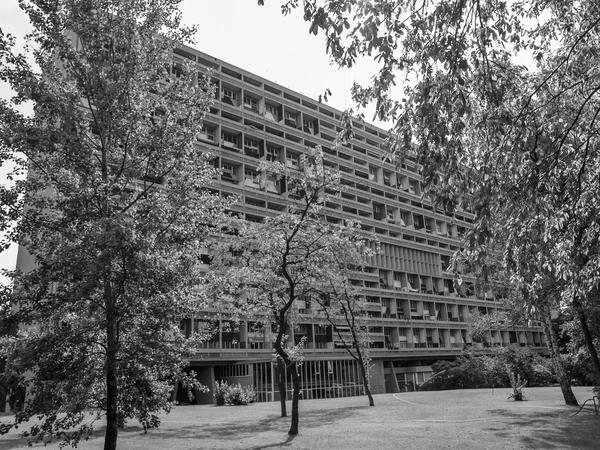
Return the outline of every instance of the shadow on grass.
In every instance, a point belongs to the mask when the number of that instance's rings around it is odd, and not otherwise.
[[[500,438],[506,438],[517,434],[524,448],[535,449],[598,449],[600,445],[600,416],[591,415],[571,416],[577,410],[569,411],[549,411],[541,410],[532,414],[528,412],[521,413],[504,409],[489,410],[495,416],[503,419],[501,425],[487,427],[486,429],[494,433]]]
[[[253,447],[252,450],[262,450],[270,448],[279,448],[284,447],[290,445],[293,440],[297,435],[288,435],[287,439],[285,441],[268,445]]]
[[[20,448],[29,448],[28,443],[31,441],[33,448],[46,448],[43,440],[36,443],[35,438],[23,437],[22,433],[30,430],[32,424],[24,423],[26,424],[21,424],[17,430],[12,430],[8,435],[0,435],[0,450],[12,450]],[[105,430],[97,431],[99,430],[94,430],[93,434],[88,438],[90,442],[96,439],[104,437]],[[62,441],[54,439],[52,439],[47,441],[48,445],[55,445],[58,449],[58,444]],[[80,445],[84,444],[86,441],[82,438]],[[63,448],[69,449],[73,447],[67,446]]]
[[[200,419],[197,424],[183,425],[173,428],[168,428],[163,425],[157,429],[151,430],[145,435],[153,441],[162,440],[166,443],[164,448],[168,448],[167,442],[174,440],[183,440],[209,442],[213,439],[215,442],[240,441],[244,439],[257,438],[262,434],[277,433],[284,435],[288,431],[291,420],[291,414],[283,418],[276,414],[271,414],[266,417],[254,420],[250,417],[243,417],[239,422],[203,423]],[[326,426],[331,423],[356,416],[360,410],[365,410],[364,406],[357,407],[324,409],[309,411],[300,411],[299,424],[300,434],[304,427],[310,429]],[[12,434],[8,436],[0,436],[0,450],[6,450],[27,447],[27,440],[18,435]],[[132,424],[119,431],[119,440],[123,446],[123,440],[137,439],[144,434],[143,428]],[[250,447],[254,450],[284,447],[290,445],[296,436],[287,436],[287,438],[281,442]],[[103,424],[98,426],[89,438],[89,442],[104,438],[105,428]],[[273,438],[267,441],[272,442]]]
[[[244,418],[238,423],[229,422],[204,424],[200,422],[196,425],[181,426],[176,429],[159,428],[148,433],[153,440],[160,439],[167,441],[173,439],[184,439],[196,440],[201,439],[205,441],[215,440],[219,442],[232,441],[238,441],[249,438],[255,438],[261,434],[276,433],[287,433],[290,425],[291,415],[283,418],[276,414],[271,414],[265,418],[257,420],[249,418]],[[360,407],[328,409],[300,412],[299,423],[300,434],[304,426],[312,429],[328,425],[327,424],[356,416],[358,412],[366,408]],[[276,448],[291,444],[295,436],[288,436],[286,441],[252,448],[257,449]],[[120,435],[124,438],[126,434],[143,433],[142,429],[138,427],[129,427]]]
[[[0,450],[5,450],[14,449],[20,447],[22,448],[27,446],[27,441],[23,439],[18,436],[12,435],[8,436],[3,434],[0,438]]]

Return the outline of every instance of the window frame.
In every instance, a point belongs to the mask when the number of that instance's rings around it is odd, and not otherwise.
[[[258,112],[258,99],[255,98],[248,95],[243,95],[243,100],[244,108],[248,109],[252,111]]]
[[[221,93],[223,97],[227,97],[231,99],[232,100],[237,102],[238,96],[238,92],[226,87],[221,87]]]

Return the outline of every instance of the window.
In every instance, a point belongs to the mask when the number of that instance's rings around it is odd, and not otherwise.
[[[299,154],[289,153],[286,156],[286,165],[293,167],[299,167]]]
[[[258,158],[260,157],[259,152],[259,143],[256,141],[249,139],[245,138],[247,139],[244,139],[244,149],[246,154],[253,157]]]
[[[268,146],[267,147],[267,152],[266,159],[269,161],[279,161],[279,149],[274,147]]]
[[[387,218],[389,222],[394,223],[395,221],[394,212],[392,209],[388,208],[387,211]]]
[[[257,111],[258,109],[257,100],[254,98],[248,96],[244,96],[244,107],[253,111]]]
[[[299,326],[298,324],[298,329],[295,333],[295,334],[300,335],[308,335],[308,325],[304,324],[300,324]],[[302,306],[301,304],[301,301],[299,301],[299,305]],[[305,303],[303,306],[306,306]]]
[[[416,189],[417,183],[416,181],[410,181],[409,184],[409,191],[411,194],[415,194],[416,193]]]
[[[257,179],[258,175],[259,174],[255,171],[251,169],[246,169],[244,172],[244,185],[251,188],[256,189],[260,189],[260,185]],[[256,206],[262,206],[260,205],[253,205]],[[247,203],[251,203],[248,200]]]
[[[188,321],[184,320],[181,320],[179,324],[179,329],[182,334],[186,334],[187,325],[186,325]]]
[[[266,184],[266,189],[268,192],[277,193],[281,193],[281,180],[277,178],[272,177],[268,177]]]
[[[224,163],[222,166],[222,169],[224,173],[228,173],[234,176],[237,176],[237,167],[233,165]]]
[[[249,364],[237,364],[229,366],[214,366],[215,379],[220,379],[232,377],[245,377],[249,375]]]
[[[419,230],[423,229],[425,227],[424,220],[423,216],[417,215],[416,214],[413,218],[413,222],[416,229]]]
[[[328,327],[324,325],[315,325],[314,329],[315,331],[315,335],[327,335],[328,333]]]
[[[238,93],[237,92],[227,88],[223,87],[221,91],[222,93],[222,98],[221,100],[231,105],[236,106],[237,106]]]
[[[384,172],[383,175],[383,179],[384,185],[389,186],[391,185],[391,174],[387,172]]]
[[[403,211],[401,211],[400,214],[400,222],[402,226],[406,226],[407,224],[407,213]]]
[[[199,134],[198,138],[201,139],[212,141],[214,141],[214,128],[206,125],[203,125]]]
[[[244,178],[253,180],[258,176],[258,172],[252,169],[246,168],[244,172]]]
[[[238,179],[237,172],[237,167],[231,164],[223,163],[222,168],[222,172],[221,179],[225,181],[228,181],[232,183],[237,184]]]
[[[234,134],[229,132],[223,131],[221,134],[221,138],[224,144],[228,146],[237,146],[238,144],[238,136]]]
[[[432,219],[426,218],[425,221],[425,227],[426,231],[431,233],[432,231]]]
[[[227,97],[233,100],[237,100],[238,96],[237,92],[227,88],[222,88],[222,93],[223,97]]]
[[[374,218],[377,220],[382,220],[383,218],[383,209],[382,205],[373,205],[373,210]]]
[[[312,134],[314,134],[314,121],[305,119],[303,121],[303,130]]]
[[[285,121],[287,125],[296,126],[296,115],[292,113],[288,112],[285,112],[284,117]]]
[[[180,78],[183,74],[183,68],[182,64],[174,62],[172,65],[171,72],[171,74],[177,78]]]
[[[266,111],[265,116],[270,119],[273,120],[278,121],[279,119],[279,108],[276,106],[268,104],[266,104]]]
[[[377,182],[378,180],[377,173],[377,169],[373,167],[369,167],[369,180]]]
[[[251,139],[246,138],[244,141],[244,144],[246,147],[258,149],[259,145],[259,143],[258,142]]]

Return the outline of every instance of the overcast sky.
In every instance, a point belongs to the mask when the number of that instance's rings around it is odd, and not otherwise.
[[[328,88],[333,92],[328,104],[342,110],[353,106],[349,92],[354,80],[365,84],[372,73],[373,66],[367,62],[363,62],[351,70],[338,68],[332,65],[325,54],[324,39],[322,35],[308,35],[308,27],[299,11],[289,16],[281,16],[281,0],[265,0],[265,6],[259,7],[256,0],[184,0],[182,6],[186,25],[198,24],[198,31],[193,46],[199,50],[315,99]],[[28,19],[18,7],[18,0],[0,0],[0,28],[5,32],[18,36],[20,45],[24,42],[23,37],[29,29]],[[0,267],[13,268],[16,258],[16,247],[0,254]],[[10,92],[6,86],[0,83],[0,98],[10,97]],[[5,171],[0,169],[0,182],[5,182]]]

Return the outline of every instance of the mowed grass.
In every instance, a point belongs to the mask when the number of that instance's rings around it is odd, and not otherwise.
[[[287,435],[291,417],[280,418],[278,403],[260,403],[244,406],[181,405],[164,417],[161,427],[146,434],[133,424],[119,433],[118,448],[131,450],[249,449],[392,449],[600,449],[600,416],[594,415],[593,406],[587,407],[577,415],[573,415],[579,408],[565,406],[559,387],[525,389],[526,401],[516,402],[507,399],[511,389],[462,390],[375,395],[376,407],[368,408],[366,397],[359,397],[300,401],[300,433],[292,437]],[[104,426],[98,423],[98,428],[90,440],[79,444],[78,449],[102,450]],[[24,448],[28,442],[13,433],[0,437],[0,449]],[[573,389],[580,403],[591,397],[591,388],[579,387]],[[56,443],[45,448],[59,448]]]

